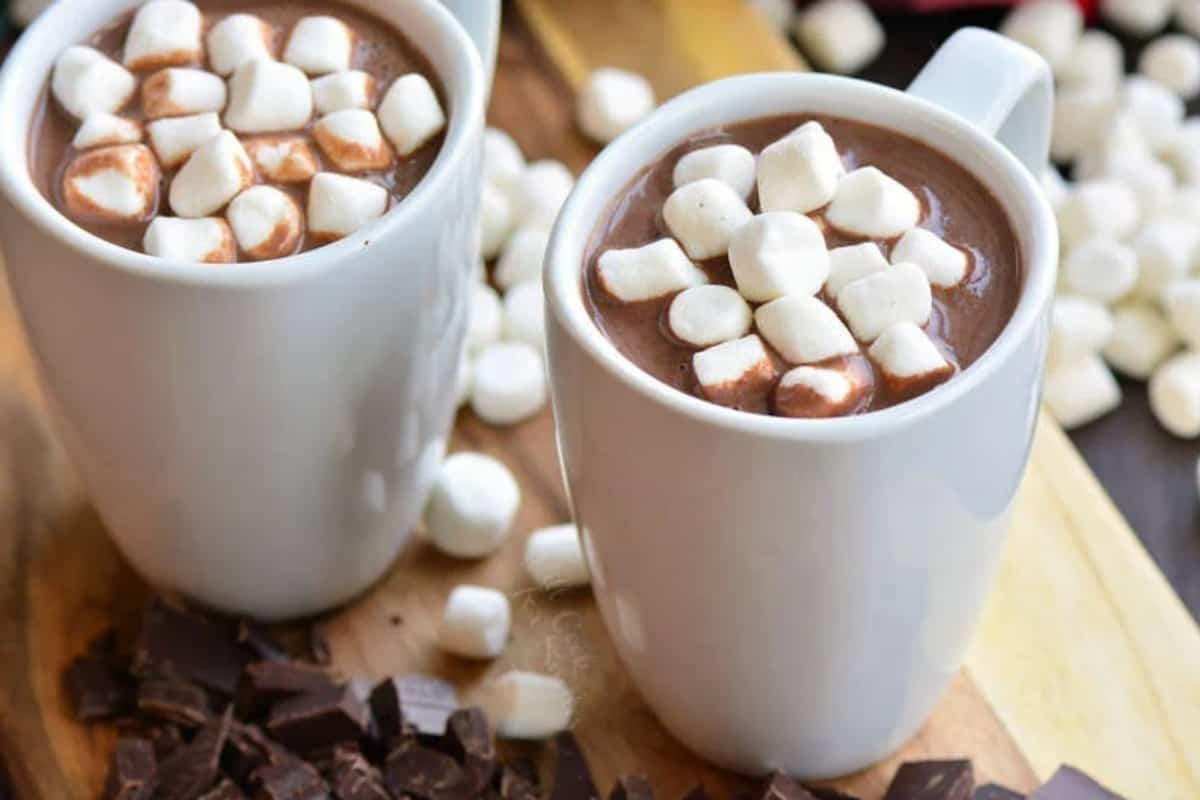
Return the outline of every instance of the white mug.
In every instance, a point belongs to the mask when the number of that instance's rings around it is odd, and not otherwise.
[[[812,780],[863,768],[894,750],[921,726],[959,666],[999,559],[1013,500],[1028,457],[1037,413],[1058,247],[1054,217],[1030,171],[1045,167],[1052,98],[1050,70],[1033,52],[983,30],[960,31],[938,53],[906,93],[861,81],[825,75],[759,74],[722,80],[679,96],[604,151],[579,180],[554,229],[545,270],[550,375],[561,461],[603,617],[620,656],[646,701],[667,729],[692,750],[721,766],[752,774],[777,769]],[[924,141],[971,170],[995,194],[1013,222],[1023,260],[1023,286],[1016,312],[998,339],[979,360],[940,388],[890,409],[842,419],[806,420],[754,415],[711,404],[660,383],[625,358],[594,324],[584,303],[581,273],[585,248],[614,199],[638,172],[696,131],[793,111],[856,119]]]
[[[0,74],[0,234],[13,290],[56,427],[98,511],[124,554],[150,581],[219,609],[271,620],[308,614],[345,602],[384,574],[418,517],[441,458],[455,406],[455,382],[472,272],[478,263],[477,224],[485,107],[499,24],[500,0],[348,0],[404,33],[428,58],[445,91],[449,124],[441,152],[420,185],[385,216],[341,241],[282,260],[232,265],[172,263],[113,245],[75,226],[38,192],[26,168],[30,121],[57,55],[137,4],[139,0],[65,0],[52,6],[19,40]]]

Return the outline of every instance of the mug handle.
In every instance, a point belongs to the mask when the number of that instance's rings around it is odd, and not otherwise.
[[[907,90],[909,94],[927,100],[956,114],[999,141],[1035,176],[1039,176],[1047,165],[1053,109],[1053,81],[1049,66],[1043,58],[1029,48],[995,33],[979,28],[965,28],[951,36],[920,72]]]
[[[458,20],[475,44],[481,58],[488,87],[490,87],[493,78],[496,60],[501,13],[501,0],[442,0],[442,2]]]

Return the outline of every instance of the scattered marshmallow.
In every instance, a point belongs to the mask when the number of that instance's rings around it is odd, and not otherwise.
[[[234,134],[228,131],[223,131],[196,148],[170,183],[169,202],[173,211],[180,217],[206,217],[217,211],[253,182],[254,172],[250,159]]]
[[[829,275],[829,256],[820,227],[807,216],[789,211],[775,211],[756,216],[737,228],[728,244],[729,262],[740,293],[750,302],[766,302],[788,294],[812,295],[819,291]]]
[[[349,69],[352,58],[355,36],[347,25],[337,18],[329,16],[307,16],[297,21],[290,34],[283,52],[283,60],[307,73],[317,75]]]
[[[143,113],[147,119],[188,115],[222,110],[227,102],[225,81],[214,74],[198,69],[170,67],[159,71],[145,80],[141,89]]]
[[[488,688],[489,716],[495,725],[497,736],[510,739],[535,740],[547,739],[568,728],[574,709],[573,696],[568,686],[558,678],[537,673],[512,670],[492,681]]]
[[[374,77],[361,70],[342,70],[311,80],[311,88],[316,112],[323,115],[347,109],[369,109],[373,106],[376,88]]]
[[[484,133],[484,177],[486,182],[492,183],[512,196],[520,184],[526,170],[526,161],[520,148],[512,137],[507,132],[490,126]],[[568,186],[572,182],[568,171]]]
[[[1043,170],[1039,180],[1043,193],[1052,209],[1056,212],[1068,194],[1069,190],[1066,182],[1058,171],[1053,166],[1047,165]]]
[[[244,145],[260,174],[268,180],[279,183],[306,183],[317,173],[319,166],[316,154],[307,139],[300,136],[267,136],[247,140]]]
[[[813,121],[804,124],[783,138],[766,147],[759,156],[756,173],[761,211],[791,211],[807,213],[829,204],[834,197],[845,170],[834,141],[819,123]]]
[[[574,179],[568,168],[560,162],[547,159],[531,163],[523,172],[517,184],[512,190],[515,201],[518,225],[529,228],[552,229],[558,214],[574,186]]]
[[[454,588],[448,596],[437,632],[437,645],[445,652],[471,659],[495,659],[503,652],[508,639],[511,621],[511,610],[509,600],[503,593],[491,588],[467,585],[459,585]]]
[[[638,302],[652,299],[685,289],[707,283],[707,275],[691,262],[675,240],[664,238],[649,244],[634,248],[608,250],[601,254],[597,261],[596,273],[598,282],[602,289],[621,302]],[[510,241],[509,250],[514,249],[516,245]],[[540,256],[536,274],[540,275]],[[521,272],[533,273],[532,268]],[[515,266],[510,272],[518,272]]]
[[[1173,282],[1161,293],[1161,301],[1168,320],[1176,333],[1188,346],[1194,349],[1200,344],[1200,279],[1186,279]]]
[[[694,370],[702,393],[709,401],[722,405],[735,407],[744,395],[760,393],[775,380],[776,372],[759,336],[752,334],[745,337],[725,342],[695,353],[692,360]]]
[[[1082,33],[1064,60],[1055,65],[1055,75],[1063,85],[1074,87],[1089,85],[1111,90],[1118,86],[1124,76],[1124,52],[1119,41],[1111,34],[1102,30],[1092,29]]]
[[[1159,422],[1167,431],[1180,438],[1194,438],[1200,434],[1200,353],[1186,351],[1171,358],[1156,369],[1150,379],[1148,395],[1151,411]]]
[[[931,284],[943,288],[951,288],[961,283],[968,273],[969,257],[965,251],[947,242],[933,232],[923,228],[913,228],[903,235],[893,248],[890,257],[893,264],[906,262],[915,264],[925,271]]]
[[[186,219],[160,216],[155,218],[147,228],[143,238],[143,249],[150,255],[173,260],[200,263],[230,263],[236,261],[236,248],[232,232],[224,220],[217,218]]]
[[[524,563],[526,572],[539,587],[546,590],[556,590],[587,586],[590,582],[590,576],[577,527],[569,523],[535,530],[526,541]]]
[[[1078,87],[1068,86],[1055,92],[1051,142],[1051,156],[1057,162],[1067,162],[1076,158],[1096,139],[1101,128],[1115,112],[1117,105],[1115,94],[1110,87],[1085,85]]]
[[[541,351],[545,346],[544,296],[540,279],[516,284],[505,293],[503,301],[503,336],[510,341],[523,342]]]
[[[350,235],[372,221],[380,217],[387,211],[389,200],[388,192],[384,187],[370,181],[328,172],[319,172],[313,178],[310,185],[307,208],[309,231],[315,237],[326,239],[335,239]]]
[[[1140,298],[1151,301],[1157,301],[1166,287],[1189,272],[1200,245],[1200,226],[1178,218],[1168,216],[1155,220],[1144,227],[1131,242],[1137,259],[1138,277],[1132,293]]]
[[[835,248],[829,252],[829,275],[825,284],[825,292],[829,298],[836,298],[843,287],[853,281],[879,271],[886,269],[889,265],[878,245],[873,242],[865,242],[858,244]]]
[[[1170,143],[1179,130],[1185,115],[1185,107],[1181,98],[1161,83],[1141,75],[1133,75],[1126,79],[1121,94],[1122,108],[1131,114],[1148,145],[1157,151]]]
[[[1172,8],[1172,0],[1100,0],[1100,13],[1104,20],[1124,33],[1139,37],[1149,36],[1163,29],[1167,24]]]
[[[549,240],[549,234],[543,230],[525,229],[519,230],[510,237],[497,263],[494,276],[497,285],[502,290],[506,290],[520,283],[541,279],[544,259]]]
[[[85,151],[71,162],[63,176],[63,197],[67,213],[74,219],[104,222],[135,222],[147,219],[155,211],[160,177],[159,167],[149,148],[140,144],[124,144]]]
[[[1163,315],[1155,306],[1143,302],[1119,306],[1113,313],[1113,330],[1103,350],[1104,359],[1117,371],[1132,378],[1144,381],[1148,379],[1157,367],[1173,354],[1179,345],[1179,340],[1174,331]]]
[[[1172,202],[1177,184],[1176,178],[1171,168],[1157,158],[1148,158],[1120,159],[1110,164],[1105,176],[1122,182],[1133,191],[1137,201],[1139,213],[1139,222],[1144,223],[1154,219]]]
[[[1139,57],[1138,66],[1139,71],[1173,91],[1186,100],[1200,94],[1200,43],[1190,36],[1181,34],[1168,34],[1148,44]]]
[[[1055,298],[1052,310],[1048,355],[1048,362],[1052,365],[1066,364],[1099,353],[1109,341],[1114,329],[1113,317],[1106,306],[1089,298],[1060,295]]]
[[[287,194],[273,186],[259,185],[245,190],[230,202],[226,215],[241,250],[253,260],[266,260],[280,258],[293,254],[299,245],[303,231],[303,222],[300,210],[295,201]]]
[[[221,132],[219,117],[214,111],[190,116],[166,118],[152,121],[145,126],[150,143],[164,169],[172,169],[185,162],[198,147],[213,138]]]
[[[871,376],[869,370],[854,371],[825,367],[798,366],[785,373],[777,385],[773,397],[773,408],[776,413],[786,417],[801,418],[825,418],[846,415],[862,405],[869,389]]]
[[[254,59],[239,66],[229,80],[228,106],[224,116],[226,125],[239,133],[266,133],[299,130],[306,126],[313,114],[313,99],[309,80],[302,71],[292,65],[261,59]]]
[[[663,206],[663,216],[669,230],[692,259],[701,260],[727,255],[733,237],[753,216],[743,200],[730,186],[716,179],[703,179],[674,190]]]
[[[151,0],[139,8],[134,16],[125,40],[123,62],[130,69],[141,70],[196,63],[202,60],[201,35],[201,13],[194,4],[180,0]]]
[[[795,6],[792,0],[749,0],[750,5],[761,13],[773,27],[782,33],[786,33],[790,26],[795,12]]]
[[[475,361],[471,405],[476,415],[489,424],[500,426],[514,425],[537,414],[545,406],[547,393],[544,370],[539,350],[524,342],[499,342],[487,346],[481,350]]]
[[[901,263],[851,282],[844,286],[837,295],[837,304],[857,340],[865,342],[873,341],[887,329],[900,322],[910,322],[918,326],[925,325],[932,312],[932,296],[928,278],[924,271],[915,264]]]
[[[498,341],[501,337],[503,328],[503,312],[501,298],[494,289],[485,283],[480,282],[473,285],[468,315],[468,324],[466,338],[467,353],[476,354],[486,346]]]
[[[58,58],[55,64],[51,81],[51,91],[55,98],[69,114],[81,120],[94,113],[115,113],[125,105],[132,96],[136,87],[136,79],[129,71],[93,48],[84,46],[73,46],[66,49]]]
[[[260,18],[250,14],[236,13],[224,18],[211,27],[206,37],[209,64],[215,73],[227,77],[246,62],[256,59],[273,59],[272,45],[273,35],[270,26]]]
[[[424,522],[428,538],[440,551],[454,557],[467,559],[482,558],[495,552],[506,538],[520,503],[520,489],[513,475],[503,463],[483,453],[461,452],[450,456],[445,460],[435,481],[424,512]]]
[[[745,336],[750,330],[753,320],[752,311],[742,296],[731,287],[720,285],[701,285],[683,290],[672,301],[668,311],[668,326],[672,335],[684,344],[697,348],[704,348]]]
[[[643,76],[625,70],[613,68],[601,68],[592,72],[585,87],[579,95],[576,110],[577,121],[582,132],[597,143],[608,144],[651,113],[656,105],[653,88]]]
[[[408,156],[441,132],[446,127],[446,117],[435,91],[427,79],[420,74],[412,73],[397,78],[384,95],[377,112],[382,129],[401,156]]]
[[[1043,400],[1050,413],[1063,428],[1069,430],[1083,426],[1105,415],[1118,407],[1122,398],[1121,390],[1115,378],[1099,356],[1091,355],[1072,362],[1054,366],[1047,370],[1044,381]]]
[[[1076,294],[1095,299],[1101,302],[1110,303],[1120,299],[1133,288],[1137,280],[1137,258],[1135,252],[1128,246],[1109,238],[1098,236],[1079,243],[1070,250],[1062,264],[1064,286]]]
[[[885,44],[884,30],[869,7],[860,0],[819,0],[795,16],[793,30],[803,50],[821,70],[843,74],[858,72],[877,57]]]
[[[818,298],[802,295],[787,295],[760,306],[753,315],[759,333],[789,364],[813,364],[837,357],[859,353],[858,345],[851,333],[833,310]]]
[[[391,149],[384,139],[375,115],[367,109],[346,109],[328,114],[319,119],[313,127],[313,136],[323,152],[336,168],[344,172],[359,172],[385,169],[393,160]]]
[[[1143,162],[1155,156],[1132,112],[1118,108],[1106,118],[1094,119],[1094,130],[1087,142],[1076,155],[1071,174],[1076,181],[1085,181],[1105,177],[1115,165],[1131,162]]]
[[[1071,0],[1036,0],[1018,5],[1005,18],[1000,27],[1000,32],[1034,50],[1046,60],[1052,67],[1056,67],[1069,57],[1081,34],[1084,22],[1083,15],[1077,4]]]
[[[485,180],[482,188],[480,210],[480,239],[482,256],[488,260],[497,257],[508,241],[514,227],[515,217],[513,206],[509,195],[491,182]]]
[[[139,122],[103,112],[96,112],[85,117],[72,140],[72,146],[78,151],[97,147],[141,142],[143,135],[143,127]]]
[[[899,322],[884,330],[869,349],[870,358],[878,365],[884,384],[893,397],[910,398],[927,391],[949,379],[955,373],[955,366],[949,362],[935,344],[921,328],[910,322]]]
[[[874,167],[864,167],[855,170],[842,178],[826,214],[829,223],[843,232],[871,238],[890,238],[899,236],[918,224],[921,214],[921,202],[907,187]]]
[[[1171,168],[1182,183],[1191,184],[1200,183],[1200,121],[1193,118],[1183,124],[1170,143],[1163,148],[1160,155]]]
[[[1068,249],[1088,238],[1101,235],[1106,235],[1116,239],[1122,239],[1132,233],[1138,221],[1139,213],[1136,197],[1132,190],[1119,182],[1111,180],[1095,180],[1078,184],[1059,207],[1057,214],[1060,236],[1063,246]]]
[[[1175,0],[1175,23],[1184,32],[1196,37],[1200,37],[1200,0]]]
[[[677,162],[673,172],[673,179],[675,188],[706,178],[721,180],[727,184],[744,199],[749,197],[755,186],[757,162],[753,153],[741,146],[729,144],[706,147],[687,153]]]

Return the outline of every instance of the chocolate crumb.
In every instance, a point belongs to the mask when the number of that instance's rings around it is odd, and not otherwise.
[[[550,800],[598,800],[600,796],[595,784],[590,768],[577,740],[570,731],[557,734],[554,738],[557,754]]]
[[[105,784],[104,795],[105,800],[149,800],[157,788],[157,765],[153,746],[150,741],[140,738],[120,738],[110,760],[110,770]]]

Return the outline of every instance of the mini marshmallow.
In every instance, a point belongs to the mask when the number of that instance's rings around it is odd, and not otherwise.
[[[1115,378],[1099,356],[1091,355],[1069,363],[1054,366],[1047,370],[1044,381],[1043,401],[1050,414],[1064,429],[1069,430],[1083,426],[1109,413],[1120,405],[1122,397],[1121,390]]]
[[[244,145],[260,174],[268,180],[279,183],[306,183],[317,173],[319,166],[315,152],[307,140],[299,136],[268,136],[247,140]]]
[[[1063,246],[1068,249],[1087,238],[1099,235],[1108,235],[1115,239],[1121,239],[1131,234],[1138,221],[1139,213],[1136,197],[1132,190],[1117,181],[1107,180],[1093,180],[1076,185],[1058,209],[1057,214],[1060,236]]]
[[[524,342],[502,342],[489,345],[482,349],[475,360],[471,404],[475,414],[488,424],[499,426],[514,425],[537,414],[545,406],[547,393],[544,370],[539,350]]]
[[[104,146],[136,143],[142,141],[143,131],[142,125],[135,121],[103,112],[98,112],[88,115],[78,129],[71,143],[76,150],[82,150]]]
[[[788,294],[812,295],[819,291],[829,275],[829,258],[821,228],[807,216],[790,211],[767,212],[752,218],[737,229],[728,245],[729,260],[739,293],[752,302],[766,302]]]
[[[222,76],[228,76],[244,63],[259,58],[269,60],[273,59],[272,47],[273,35],[271,28],[261,19],[251,14],[235,13],[224,18],[211,27],[206,37],[209,64],[214,72]]]
[[[1170,143],[1179,130],[1185,115],[1184,103],[1180,97],[1162,84],[1147,77],[1135,75],[1127,78],[1122,88],[1121,99],[1122,108],[1133,116],[1142,135],[1152,150],[1159,150]]]
[[[221,110],[226,104],[226,86],[224,81],[214,74],[197,69],[170,67],[159,71],[147,78],[142,85],[141,94],[143,111],[147,119],[188,115]]]
[[[504,248],[496,267],[494,275],[497,286],[502,290],[506,290],[520,283],[541,279],[544,258],[550,237],[545,231],[524,229],[513,234]]]
[[[1174,281],[1185,276],[1190,269],[1200,244],[1200,227],[1185,220],[1167,216],[1151,222],[1141,230],[1132,242],[1138,265],[1138,276],[1132,294],[1147,300],[1157,301],[1164,288]]]
[[[766,147],[759,156],[756,173],[761,211],[791,211],[807,213],[827,205],[833,199],[845,170],[834,141],[819,123],[813,121],[804,124],[783,138]]]
[[[1053,167],[1048,165],[1044,168],[1040,177],[1040,183],[1043,193],[1053,210],[1057,210],[1069,192],[1069,187],[1059,172]]]
[[[489,181],[485,181],[481,192],[480,219],[479,223],[480,229],[481,255],[487,260],[497,257],[508,241],[514,225],[515,217],[511,200],[509,195]]]
[[[707,283],[707,275],[691,262],[674,239],[662,239],[640,247],[605,251],[598,259],[596,272],[598,283],[610,295],[623,302],[636,302],[648,300],[685,289]],[[537,272],[540,276],[540,259]]]
[[[323,239],[337,239],[351,234],[384,214],[388,209],[389,195],[385,188],[373,182],[329,172],[319,172],[312,179],[309,190],[307,209],[309,231],[313,236]]]
[[[1175,22],[1179,29],[1192,36],[1200,37],[1200,0],[1175,0]]]
[[[503,336],[510,341],[523,342],[541,351],[545,346],[544,298],[541,281],[535,280],[518,284],[512,287],[505,293],[503,301]]]
[[[512,196],[521,182],[526,169],[526,161],[520,148],[512,137],[507,132],[490,126],[484,133],[484,180],[492,183]],[[568,171],[568,185],[572,182]]]
[[[63,176],[63,196],[67,214],[74,219],[102,222],[136,222],[146,219],[154,213],[161,171],[149,148],[140,144],[124,144],[89,150],[77,156],[69,165]]]
[[[180,217],[207,217],[223,207],[254,180],[254,170],[249,158],[236,136],[229,131],[223,131],[195,149],[170,183],[169,202],[173,211]]]
[[[829,298],[836,298],[843,287],[853,281],[879,271],[886,269],[889,265],[878,245],[873,242],[865,242],[859,244],[840,247],[829,251],[829,275],[825,284],[825,292]]]
[[[1159,38],[1148,44],[1139,57],[1138,70],[1148,77],[1154,79],[1186,100],[1195,97],[1200,91],[1200,43],[1190,36],[1179,34],[1170,34]]]
[[[55,98],[68,113],[82,120],[92,113],[114,113],[124,106],[132,96],[136,87],[136,80],[130,72],[95,49],[84,46],[73,46],[66,49],[58,58],[55,64],[51,81],[51,91]]]
[[[1185,279],[1173,282],[1164,289],[1161,296],[1161,302],[1168,320],[1178,337],[1194,350],[1200,343],[1200,279]]]
[[[265,133],[298,130],[306,126],[313,114],[313,101],[310,83],[304,73],[292,65],[261,59],[254,59],[239,66],[229,80],[229,98],[224,117],[226,126],[240,133]]]
[[[1070,250],[1062,263],[1064,286],[1074,293],[1106,303],[1111,303],[1121,298],[1133,288],[1137,280],[1137,256],[1131,248],[1112,239],[1098,236],[1079,243]]]
[[[1100,13],[1104,20],[1122,32],[1138,37],[1149,36],[1163,29],[1167,24],[1172,8],[1172,0],[1100,0]]]
[[[512,670],[492,681],[487,690],[489,715],[495,725],[497,736],[510,739],[533,740],[547,739],[569,728],[575,702],[569,687],[559,678],[536,673]]]
[[[1068,162],[1074,159],[1097,138],[1101,129],[1115,112],[1117,105],[1117,98],[1112,88],[1086,85],[1080,87],[1067,87],[1055,92],[1051,142],[1051,156],[1057,162]]]
[[[483,453],[459,452],[446,458],[433,485],[424,513],[424,522],[427,536],[433,545],[445,554],[459,558],[470,559],[485,557],[495,552],[507,537],[520,502],[520,489],[513,475],[503,463]]]
[[[741,146],[729,144],[706,147],[686,153],[677,163],[673,172],[673,179],[675,188],[706,178],[711,178],[723,181],[742,197],[747,199],[755,187],[757,162],[753,153]]]
[[[1154,155],[1132,113],[1118,109],[1105,119],[1095,120],[1095,128],[1091,137],[1075,157],[1071,172],[1073,178],[1078,181],[1104,177],[1117,165],[1132,162],[1142,162],[1151,159]]]
[[[776,387],[773,397],[773,408],[776,413],[786,417],[801,418],[828,418],[847,414],[860,405],[867,392],[869,371],[862,375],[839,369],[822,367],[800,366],[792,369],[783,375]]]
[[[1200,121],[1193,118],[1184,123],[1169,144],[1165,146],[1161,152],[1161,157],[1172,169],[1181,182],[1187,184],[1200,183]]]
[[[517,215],[517,221],[520,226],[548,230],[552,228],[560,210],[574,186],[574,178],[566,166],[560,162],[546,159],[534,162],[527,166],[513,190]]]
[[[342,70],[311,80],[311,88],[316,112],[323,115],[338,111],[349,109],[370,109],[373,105],[376,88],[374,76],[360,70]]]
[[[1190,439],[1200,435],[1200,353],[1186,351],[1171,358],[1156,369],[1149,382],[1148,394],[1151,411],[1160,424],[1169,432],[1177,437]]]
[[[613,68],[601,68],[592,72],[577,101],[576,116],[581,132],[599,144],[607,144],[651,113],[656,105],[653,88],[643,76],[625,70]]]
[[[525,571],[539,587],[546,590],[556,590],[587,586],[591,582],[577,526],[569,523],[535,530],[526,541],[524,556]]]
[[[954,365],[948,362],[936,345],[921,328],[911,322],[899,322],[884,330],[869,349],[870,358],[878,366],[884,383],[894,397],[909,398],[927,391],[948,379],[955,371]]]
[[[1171,201],[1165,210],[1166,214],[1188,224],[1195,225],[1200,225],[1200,185],[1182,185],[1177,187]]]
[[[245,190],[230,202],[226,215],[241,250],[253,260],[265,260],[285,257],[295,252],[299,244],[303,231],[303,223],[300,210],[295,201],[284,192],[271,186],[259,185]]]
[[[726,406],[736,406],[744,394],[760,393],[776,379],[776,372],[759,336],[751,335],[725,342],[693,354],[693,368],[703,394],[709,401]]]
[[[451,654],[474,659],[494,659],[502,653],[508,639],[511,621],[511,610],[508,598],[496,589],[467,585],[459,585],[454,588],[448,596],[437,632],[437,644],[440,649]]]
[[[862,167],[848,174],[840,181],[833,200],[825,214],[829,223],[841,231],[869,238],[892,238],[900,235],[917,225],[921,215],[921,202],[907,187],[874,167]]]
[[[129,69],[140,70],[195,63],[202,60],[201,35],[201,15],[196,5],[182,0],[151,0],[140,7],[134,16],[125,40],[123,62]]]
[[[1157,217],[1172,201],[1177,184],[1176,178],[1171,168],[1159,160],[1150,157],[1142,159],[1123,159],[1111,164],[1104,176],[1120,181],[1133,191],[1137,200],[1139,212],[1139,221],[1144,223]]]
[[[1124,76],[1124,53],[1120,43],[1114,36],[1102,30],[1092,29],[1082,33],[1064,60],[1055,66],[1055,75],[1063,85],[1074,87],[1088,85],[1111,90],[1118,86]]]
[[[384,132],[401,156],[408,156],[441,132],[446,127],[446,117],[433,87],[423,75],[412,73],[397,78],[386,92],[377,110],[378,118]]]
[[[327,158],[342,172],[359,172],[384,169],[391,164],[393,157],[389,145],[385,142],[375,115],[366,109],[346,109],[325,115],[313,127],[313,136]]]
[[[749,0],[750,5],[760,13],[778,32],[785,33],[789,29],[795,12],[795,7],[792,0]]]
[[[903,235],[892,249],[890,259],[893,264],[908,262],[916,264],[925,271],[932,285],[944,288],[952,288],[962,282],[966,277],[969,265],[969,257],[965,251],[947,242],[933,232],[923,228],[913,228]]]
[[[300,68],[306,73],[318,75],[349,69],[352,57],[355,37],[347,25],[337,18],[329,16],[306,16],[297,21],[290,34],[283,52],[283,61]]]
[[[927,322],[932,311],[932,294],[926,273],[915,264],[901,263],[851,282],[844,286],[837,295],[837,305],[858,341],[869,342],[875,340],[883,331],[900,322],[910,322],[921,327]]]
[[[1059,294],[1054,301],[1052,311],[1048,355],[1050,365],[1066,364],[1098,353],[1108,342],[1114,331],[1113,318],[1107,307],[1092,299]]]
[[[853,336],[833,310],[818,298],[801,295],[788,295],[760,306],[753,314],[758,332],[789,364],[812,364],[840,356],[855,354],[860,350]]]
[[[1083,15],[1077,4],[1069,0],[1035,0],[1018,5],[1004,19],[1000,27],[1000,32],[1034,50],[1055,68],[1069,57],[1079,38],[1084,24]]]
[[[468,354],[476,354],[486,346],[498,341],[501,337],[503,325],[503,316],[502,303],[499,295],[493,288],[485,283],[477,283],[472,286],[470,303],[468,313],[468,323],[466,337],[466,346]]]
[[[801,46],[817,67],[825,71],[843,74],[858,72],[877,57],[885,44],[884,30],[869,7],[860,0],[820,0],[797,14],[794,20],[793,30]]]
[[[185,162],[198,147],[218,135],[221,131],[219,118],[215,111],[191,116],[166,118],[153,121],[145,126],[151,144],[163,168],[172,169]]]
[[[731,287],[720,285],[703,285],[685,289],[672,300],[668,313],[668,326],[672,335],[685,344],[697,348],[704,348],[744,336],[749,332],[753,321],[752,311],[742,296]]]
[[[159,216],[155,218],[147,228],[143,238],[143,248],[148,255],[174,260],[199,263],[230,263],[236,261],[236,248],[232,232],[224,220],[217,218],[185,219]]]
[[[669,230],[692,259],[702,260],[726,255],[730,247],[730,242],[736,232],[752,218],[752,214],[736,191],[723,182],[715,179],[703,179],[674,190],[663,206],[663,216]]]
[[[1147,380],[1156,368],[1169,357],[1179,347],[1179,340],[1171,326],[1157,307],[1144,303],[1120,305],[1113,313],[1113,331],[1103,351],[1104,358],[1112,367],[1121,373],[1137,380]]]

